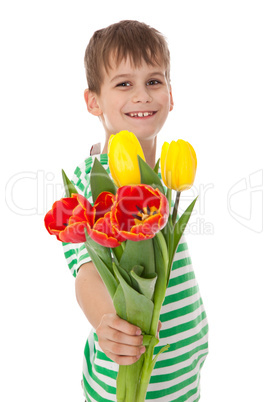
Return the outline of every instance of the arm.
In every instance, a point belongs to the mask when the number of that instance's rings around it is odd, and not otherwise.
[[[79,270],[75,281],[76,297],[78,302],[88,320],[95,330],[98,336],[99,344],[102,349],[107,356],[120,365],[128,365],[136,362],[145,350],[145,348],[142,344],[143,337],[139,328],[131,324],[117,316],[110,296],[97,270],[91,261],[82,265]]]

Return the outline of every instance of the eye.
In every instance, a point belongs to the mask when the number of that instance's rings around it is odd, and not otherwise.
[[[129,87],[131,84],[128,82],[124,82],[117,84],[116,87]]]
[[[158,85],[156,84],[161,84],[161,82],[159,80],[153,79],[151,81],[150,79],[147,83],[147,86]]]

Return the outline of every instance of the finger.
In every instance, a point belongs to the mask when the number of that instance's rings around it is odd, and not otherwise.
[[[116,355],[110,352],[106,353],[106,355],[116,363],[120,365],[130,365],[138,361],[141,356],[124,356]]]
[[[112,315],[109,323],[107,324],[109,325],[113,328],[116,329],[121,332],[125,333],[129,335],[135,336],[141,335],[141,329],[138,327],[132,324],[131,324],[125,320],[121,319],[120,317],[116,315]]]
[[[139,356],[144,353],[146,349],[145,346],[132,346],[109,341],[103,341],[102,343],[104,348],[106,352],[111,353],[118,356],[126,356],[135,357]]]
[[[159,332],[161,330],[162,326],[162,324],[160,320],[158,323],[158,327],[157,331]]]
[[[133,336],[117,330],[113,328],[109,327],[106,332],[106,338],[116,343],[129,345],[134,346],[141,346],[143,343],[143,336],[141,335],[135,335]]]
[[[156,337],[157,337],[158,340],[159,338],[159,333],[162,327],[162,324],[160,320],[158,323],[157,333]]]

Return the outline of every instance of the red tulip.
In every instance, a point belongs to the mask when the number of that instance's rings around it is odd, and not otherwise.
[[[52,209],[45,215],[45,225],[49,233],[56,235],[57,239],[63,242],[79,243],[86,241],[85,232],[84,233],[85,227],[93,240],[94,240],[98,243],[107,247],[117,247],[123,239],[111,228],[109,216],[111,206],[113,205],[115,196],[108,192],[102,192],[97,198],[93,207],[84,196],[77,194],[72,194],[72,197],[68,198],[64,198],[54,203]]]
[[[164,227],[168,219],[169,213],[169,206],[167,198],[157,189],[153,189],[150,185],[142,185],[120,187],[117,192],[115,202],[111,209],[111,223],[113,228],[122,238],[137,241],[151,238]]]
[[[112,193],[106,192],[102,192],[97,198],[94,207],[95,212],[94,221],[93,225],[87,227],[87,230],[91,238],[98,243],[104,246],[113,248],[119,246],[124,239],[112,228],[110,218],[110,211],[116,197]]]
[[[72,194],[72,197],[68,198],[64,198],[54,203],[51,210],[46,215],[44,219],[46,228],[50,234],[56,235],[57,239],[63,242],[79,243],[86,241],[85,237],[84,230],[88,225],[93,226],[95,210],[94,209],[86,198],[78,194]]]

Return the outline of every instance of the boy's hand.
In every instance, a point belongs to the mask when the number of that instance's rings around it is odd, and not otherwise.
[[[107,356],[119,365],[129,365],[135,363],[145,351],[147,349],[142,345],[143,337],[140,330],[137,326],[133,325],[122,319],[113,313],[108,314],[104,314],[99,325],[96,329],[100,347]]]

